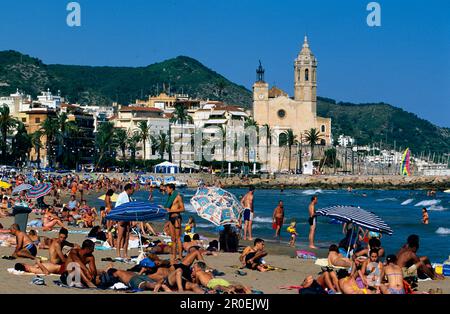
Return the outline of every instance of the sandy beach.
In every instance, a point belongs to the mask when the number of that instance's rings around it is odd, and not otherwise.
[[[233,267],[239,264],[238,253],[221,253],[217,256],[206,256],[205,259],[208,266],[225,273],[223,278],[232,282],[236,282],[247,285],[266,294],[296,294],[298,290],[288,290],[280,289],[281,286],[299,285],[307,275],[317,275],[321,268],[314,264],[314,260],[305,260],[294,258],[295,249],[267,241],[266,247],[269,254],[265,259],[268,264],[285,269],[262,273],[246,269],[247,276],[236,275],[237,268]],[[47,285],[41,286],[30,284],[34,275],[15,275],[8,273],[7,269],[13,267],[16,262],[34,263],[30,260],[21,258],[13,260],[0,259],[0,293],[13,294],[21,293],[32,294],[105,294],[127,293],[122,291],[80,289],[59,287],[52,281],[59,280],[58,276],[43,276]],[[419,291],[427,291],[431,289],[441,288],[445,294],[450,293],[450,281],[447,277],[447,280],[419,282]],[[115,256],[115,250],[101,251],[94,251],[97,268],[102,271],[111,263],[102,261],[102,258]],[[86,234],[70,233],[68,240],[80,244],[85,239]],[[0,247],[0,255],[11,255],[14,249],[13,247]],[[120,262],[114,262],[114,267],[122,269],[130,268],[134,265]],[[51,237],[56,237],[57,232],[44,232],[39,228],[39,235]],[[1,223],[6,227],[13,223],[13,217],[1,219]],[[38,250],[38,256],[48,257],[48,250]],[[138,256],[138,249],[131,249],[129,253],[133,256]],[[319,250],[318,257],[326,257],[326,250]],[[68,230],[81,230],[88,231],[88,229],[70,228]],[[240,245],[251,244],[247,241],[241,241]],[[35,219],[37,215],[31,214],[30,219]],[[169,255],[161,255],[161,258],[169,258]],[[158,232],[161,225],[157,224]],[[151,292],[139,292],[143,293],[153,293]]]

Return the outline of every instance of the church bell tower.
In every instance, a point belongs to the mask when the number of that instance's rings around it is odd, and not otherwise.
[[[259,61],[259,66],[256,71],[257,76],[256,77],[256,81],[253,86],[253,118],[257,121],[263,121],[268,119],[268,111],[269,89],[269,85],[264,80],[264,74],[265,70],[262,66],[261,61]]]
[[[294,62],[294,98],[296,101],[300,101],[311,108],[311,112],[316,114],[317,92],[317,60],[311,51],[309,47],[307,36],[305,36],[303,45],[301,50]]]

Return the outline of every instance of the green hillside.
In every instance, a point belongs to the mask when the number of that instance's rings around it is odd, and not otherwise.
[[[402,109],[384,103],[370,104],[337,103],[331,99],[319,97],[318,102],[317,111],[318,115],[332,118],[332,128],[333,136],[335,141],[340,134],[350,135],[356,139],[358,145],[363,145],[382,142],[383,147],[394,147],[394,140],[397,149],[409,147],[416,154],[420,154],[420,152],[427,152],[446,153],[450,152],[450,129],[436,126],[412,113],[407,112]]]
[[[70,102],[91,104],[110,105],[114,100],[125,105],[144,95],[156,94],[157,84],[162,92],[162,83],[173,92],[183,92],[195,97],[206,99],[222,100],[229,104],[233,104],[251,108],[252,93],[244,87],[237,85],[192,58],[181,56],[144,67],[110,67],[63,65],[47,65],[39,60],[15,51],[1,51],[0,56],[0,95],[8,95],[18,88],[33,96],[48,88],[53,91],[60,90],[62,95],[67,97]],[[429,122],[403,110],[387,104],[366,104],[338,103],[334,100],[319,97],[317,109],[318,115],[332,118],[332,130],[335,140],[341,133],[356,138],[358,146],[383,141],[383,147],[393,147],[395,142],[396,148],[409,147],[416,153],[432,151],[439,153],[450,153],[450,129],[438,127]]]
[[[251,103],[251,94],[245,87],[234,84],[219,74],[206,67],[196,60],[185,56],[181,56],[144,67],[109,67],[65,65],[45,65],[38,59],[12,51],[2,51],[0,55],[0,82],[8,83],[9,87],[0,87],[0,93],[5,94],[13,92],[18,88],[34,96],[48,88],[54,91],[58,90],[72,102],[108,105],[115,101],[123,104],[134,103],[135,99],[147,95],[156,94],[157,90],[162,91],[164,82],[166,90],[170,87],[171,92],[188,94],[192,97],[207,99],[222,100],[228,103],[248,107]]]

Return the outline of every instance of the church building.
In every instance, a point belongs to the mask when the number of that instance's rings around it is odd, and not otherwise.
[[[263,163],[269,171],[277,171],[288,170],[290,164],[291,170],[299,168],[298,161],[299,159],[296,145],[291,148],[290,163],[289,159],[288,147],[282,143],[286,143],[286,131],[291,129],[299,142],[305,138],[305,132],[314,128],[320,132],[320,139],[316,145],[331,145],[331,119],[317,116],[316,110],[317,104],[317,60],[311,51],[308,42],[306,35],[303,46],[294,63],[294,96],[289,98],[288,94],[275,86],[269,89],[269,84],[264,81],[264,70],[260,64],[257,70],[257,80],[253,86],[253,117],[260,127],[265,125],[269,125],[272,144],[270,147],[269,159],[267,163]],[[307,156],[302,161],[309,160]]]

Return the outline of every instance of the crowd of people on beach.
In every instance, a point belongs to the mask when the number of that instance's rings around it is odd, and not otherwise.
[[[240,201],[243,209],[235,228],[225,225],[218,240],[204,244],[196,229],[195,219],[191,216],[183,228],[182,215],[185,211],[183,196],[172,183],[161,185],[158,190],[168,198],[162,206],[167,212],[167,219],[160,234],[152,223],[133,221],[112,221],[105,218],[117,206],[133,201],[133,195],[136,190],[144,189],[149,191],[149,201],[153,200],[153,187],[139,184],[136,178],[110,178],[104,175],[86,178],[73,174],[60,176],[37,173],[31,177],[20,174],[10,179],[11,187],[2,189],[0,196],[1,203],[0,218],[11,216],[10,209],[18,203],[28,205],[41,219],[27,232],[15,223],[6,229],[0,223],[0,240],[15,248],[11,255],[3,258],[12,259],[22,258],[34,260],[32,263],[21,262],[15,264],[15,270],[41,275],[58,274],[63,285],[93,288],[108,288],[120,282],[131,290],[174,291],[190,291],[196,293],[254,293],[251,287],[231,282],[219,277],[224,274],[207,266],[204,256],[218,256],[220,246],[224,252],[239,252],[239,275],[245,270],[264,272],[277,269],[264,261],[268,255],[263,238],[253,238],[254,205],[255,189],[252,185]],[[345,224],[343,228],[344,238],[340,242],[329,247],[327,263],[316,276],[308,275],[297,289],[302,294],[330,294],[334,293],[353,294],[403,294],[413,291],[419,278],[443,279],[433,269],[428,257],[418,257],[419,239],[417,235],[409,236],[405,245],[394,255],[387,255],[381,244],[381,234],[360,228],[356,237],[352,237],[353,224]],[[129,241],[138,238],[148,246],[136,265],[128,269],[118,269],[112,264],[100,271],[97,267],[94,253],[96,241],[101,240],[116,251],[116,258],[109,261],[131,263],[128,251]],[[24,190],[16,196],[12,195],[13,188],[23,183],[38,183],[49,182],[53,186],[48,198],[53,201],[46,204],[43,197],[34,202],[28,198]],[[308,208],[309,249],[317,249],[314,243],[317,220],[315,207],[318,202],[318,195],[313,195]],[[273,212],[272,219],[276,238],[280,238],[285,219],[284,203],[280,200]],[[90,228],[89,237],[80,244],[68,242],[70,227]],[[97,209],[89,205],[85,196],[105,192],[104,205]],[[291,221],[286,230],[289,235],[289,247],[296,247],[296,221]],[[37,228],[47,231],[59,230],[58,237],[52,238],[38,235]],[[240,251],[238,243],[242,236],[253,244]],[[44,259],[37,254],[43,250],[48,250],[49,259]],[[170,241],[150,240],[161,235],[168,237]],[[425,208],[423,215],[423,223],[429,223]],[[80,281],[73,281],[73,273],[79,273]],[[161,254],[170,256],[168,260],[160,259]]]

